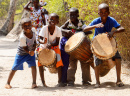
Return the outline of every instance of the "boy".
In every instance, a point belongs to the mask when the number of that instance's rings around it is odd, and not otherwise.
[[[61,26],[63,36],[64,36],[61,40],[60,44],[60,48],[62,57],[62,60],[64,65],[62,69],[62,82],[61,86],[66,86],[67,80],[68,82],[68,86],[74,86],[75,76],[75,72],[76,74],[78,60],[72,56],[70,54],[70,58],[69,56],[65,51],[64,47],[69,37],[71,37],[74,33],[78,32],[83,31],[83,30],[86,26],[82,20],[78,19],[79,15],[79,10],[76,8],[71,8],[69,11],[70,19],[66,22],[65,23],[65,24]],[[83,78],[82,84],[85,85],[90,85],[89,81],[90,82],[91,82],[90,69],[90,65],[85,63],[86,62],[80,61],[81,65],[82,73],[82,80]],[[89,34],[89,32],[86,33]],[[69,70],[68,68],[69,65]],[[68,69],[68,73],[67,71]]]
[[[36,29],[36,36],[37,48],[38,46],[39,47],[38,37],[39,39],[38,35],[42,27],[42,26],[46,25],[48,21],[47,22],[48,18],[48,11],[42,7],[40,6],[39,5],[39,0],[34,0],[32,1],[34,2],[30,1],[25,5],[24,9],[30,12],[31,12],[31,14],[30,18],[32,22],[32,26]],[[32,3],[33,3],[34,7],[30,7],[28,6]],[[37,49],[36,52],[36,58],[38,54],[38,47]]]
[[[59,47],[58,48],[60,38],[62,35],[61,36],[61,31],[59,27],[55,25],[59,23],[59,16],[57,14],[53,13],[51,15],[50,13],[49,20],[49,25],[44,26],[41,30],[39,34],[40,38],[40,47],[39,51],[42,49],[46,48],[51,49],[53,49],[56,53],[57,57],[57,61],[56,68],[58,68],[58,86],[61,81],[61,68],[63,65],[61,58],[61,55]],[[41,80],[44,86],[46,86],[44,78],[44,70],[42,65],[38,62],[39,69]]]
[[[17,51],[17,52],[13,66],[8,78],[7,83],[5,86],[5,88],[9,89],[13,87],[10,84],[11,81],[14,75],[17,70],[23,70],[23,63],[26,62],[28,63],[29,67],[31,67],[32,71],[32,80],[33,78],[32,88],[36,88],[37,87],[36,82],[36,67],[35,56],[34,52],[36,47],[35,31],[34,33],[35,29],[34,30],[32,29],[31,20],[27,18],[24,18],[21,23],[23,31],[20,36],[20,40],[19,45]]]
[[[90,23],[89,26],[87,26],[84,30],[85,32],[91,30],[95,28],[95,31],[93,39],[95,36],[101,33],[105,33],[108,32],[108,37],[111,38],[115,33],[119,33],[124,31],[124,29],[114,18],[107,16],[110,14],[109,10],[109,6],[107,4],[103,3],[99,5],[98,9],[98,13],[100,17],[98,18],[97,18]],[[117,79],[117,83],[116,81],[117,86],[121,87],[124,86],[123,82],[122,82],[120,77],[121,71],[121,57],[118,51],[114,57],[112,57],[113,63],[114,61],[116,65]],[[97,66],[103,62],[95,56],[94,57],[94,63],[96,67],[95,68],[96,83],[95,87],[100,87],[99,72],[99,66]],[[114,26],[117,30],[113,31],[111,31]]]

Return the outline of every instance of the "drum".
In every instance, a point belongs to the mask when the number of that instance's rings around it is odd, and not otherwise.
[[[91,47],[92,53],[98,58],[104,60],[106,60],[114,56],[117,51],[117,49],[116,42],[114,38],[109,39],[106,33],[101,33],[103,34],[100,34],[96,36],[95,37],[92,42]]]
[[[41,65],[45,66],[46,67],[51,68],[55,66],[57,62],[56,55],[55,51],[51,49],[43,49],[39,52],[38,59]]]
[[[86,61],[90,59],[92,57],[92,53],[90,49],[90,40],[87,38],[83,32],[79,32],[77,33],[76,33],[72,36],[70,37],[66,43],[65,47],[65,51],[69,54],[72,55],[77,59],[82,61]]]
[[[52,66],[54,67],[48,68],[48,69],[50,73],[58,73],[58,68],[57,70],[56,66]]]
[[[102,77],[106,75],[107,73],[108,75],[108,73],[115,65],[116,64],[112,62],[112,59],[107,59],[109,60],[103,60],[102,64],[100,64],[100,72],[99,73],[100,77]]]

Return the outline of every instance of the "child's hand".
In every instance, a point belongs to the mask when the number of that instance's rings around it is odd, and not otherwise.
[[[34,56],[34,51],[29,51],[29,55],[31,56]]]
[[[47,38],[44,39],[44,44],[48,43],[47,42]]]
[[[113,32],[108,32],[107,35],[109,38],[110,40],[113,36]]]
[[[70,29],[67,33],[67,36],[70,37],[74,34]]]
[[[97,24],[96,23],[95,28],[100,28],[104,27],[103,22],[101,23]]]
[[[50,49],[51,49],[51,44],[47,44],[47,48]]]

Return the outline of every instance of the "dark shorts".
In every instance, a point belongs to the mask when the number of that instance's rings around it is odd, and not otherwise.
[[[100,64],[102,64],[102,60],[98,58],[95,56],[94,57],[94,65],[97,66]],[[121,57],[118,51],[117,52],[115,55],[115,56],[112,57],[112,60],[115,61],[115,59],[121,59]]]

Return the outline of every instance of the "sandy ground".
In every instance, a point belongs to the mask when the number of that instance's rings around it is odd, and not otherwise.
[[[13,88],[11,89],[5,89],[4,87],[6,83],[10,70],[13,64],[14,60],[16,54],[18,41],[14,42],[13,41],[12,39],[7,39],[4,37],[0,37],[0,96],[69,96],[67,95],[72,96],[130,96],[130,75],[126,72],[122,70],[122,75],[121,75],[123,83],[124,81],[125,86],[120,88],[116,86],[115,87],[116,75],[115,68],[114,68],[105,76],[101,78],[101,88],[97,88],[97,89],[94,88],[95,80],[94,70],[92,68],[91,71],[92,81],[91,86],[82,86],[81,71],[81,69],[79,65],[76,74],[75,86],[73,87],[55,87],[57,83],[57,74],[50,74],[46,68],[45,75],[45,79],[46,83],[49,87],[47,88],[43,87],[40,79],[38,69],[37,72],[37,82],[38,88],[34,89],[31,89],[32,79],[31,74],[31,70],[25,62],[24,66],[24,70],[22,71],[17,71],[11,83],[11,84]]]

